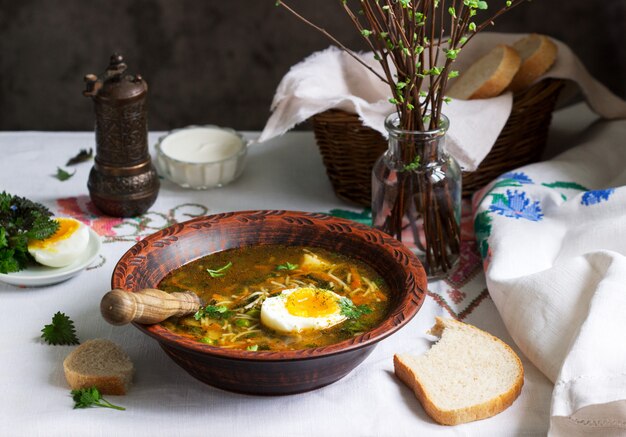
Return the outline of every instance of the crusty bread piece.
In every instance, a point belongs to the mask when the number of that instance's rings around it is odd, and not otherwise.
[[[558,49],[555,43],[549,38],[543,35],[536,34],[532,34],[513,43],[513,48],[517,51],[522,60],[520,68],[509,85],[509,89],[514,92],[524,90],[543,74],[550,69],[556,59]]]
[[[453,425],[483,419],[497,414],[510,406],[520,393],[523,383],[523,369],[520,359],[510,347],[497,338],[473,326],[451,319],[444,319],[437,317],[436,323],[429,333],[442,337],[429,351],[420,356],[398,354],[394,356],[395,375],[412,389],[427,413],[440,424]]]
[[[517,52],[511,47],[504,45],[498,45],[485,55],[473,64],[456,79],[446,94],[450,97],[463,100],[492,98],[502,93],[509,85],[520,67],[521,59]]]
[[[117,395],[124,395],[127,391],[132,378],[134,367],[128,355],[117,345],[110,340],[102,339],[87,340],[68,355],[63,363],[66,379],[72,390],[96,386],[102,394]]]

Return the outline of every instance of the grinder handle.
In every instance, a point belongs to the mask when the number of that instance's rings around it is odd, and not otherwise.
[[[202,303],[199,297],[191,291],[169,293],[156,289],[145,289],[134,292],[130,292],[118,289],[114,289],[103,296],[100,306],[102,317],[109,323],[113,325],[123,325],[132,322],[137,322],[143,324],[155,324],[174,316],[179,317],[192,314],[199,310]]]

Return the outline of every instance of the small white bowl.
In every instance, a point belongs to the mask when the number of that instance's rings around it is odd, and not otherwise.
[[[248,142],[242,135],[232,129],[209,125],[203,126],[191,126],[174,130],[159,138],[156,145],[157,157],[157,164],[161,174],[173,182],[185,188],[204,189],[224,186],[239,177],[243,171]]]

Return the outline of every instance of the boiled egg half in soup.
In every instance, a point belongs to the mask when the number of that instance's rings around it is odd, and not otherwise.
[[[261,308],[261,322],[268,328],[285,333],[297,333],[307,329],[319,330],[328,328],[344,321],[348,318],[341,314],[340,300],[345,298],[329,290],[308,287],[285,290],[277,296],[265,299]]]
[[[53,235],[43,240],[31,240],[28,244],[28,251],[35,259],[40,264],[51,267],[63,267],[72,264],[86,250],[89,243],[89,232],[87,226],[77,220],[70,218],[57,218],[55,219],[59,224],[59,228]]]

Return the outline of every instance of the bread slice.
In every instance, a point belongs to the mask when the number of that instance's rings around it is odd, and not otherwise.
[[[511,82],[509,89],[514,92],[518,92],[525,89],[548,70],[552,66],[556,59],[558,49],[555,43],[549,38],[543,35],[536,34],[532,34],[513,43],[513,48],[517,51],[521,58],[521,66]]]
[[[463,100],[476,99],[483,99],[495,97],[502,93],[509,85],[519,69],[521,62],[520,55],[512,48],[505,45],[498,45],[485,55],[473,64],[464,72],[455,81],[446,93],[447,96],[454,98]]]
[[[127,354],[117,345],[110,340],[102,339],[96,339],[87,341],[79,346],[68,355],[63,363],[66,379],[72,390],[96,386],[102,394],[117,395],[124,395],[127,391],[133,375],[134,366]]]
[[[512,404],[521,392],[524,373],[520,359],[510,347],[497,338],[473,326],[451,319],[438,318],[430,333],[440,336],[440,340],[428,351],[420,356],[398,354],[394,356],[395,375],[412,389],[425,410],[436,422],[446,425],[454,425],[482,419],[498,414]]]

